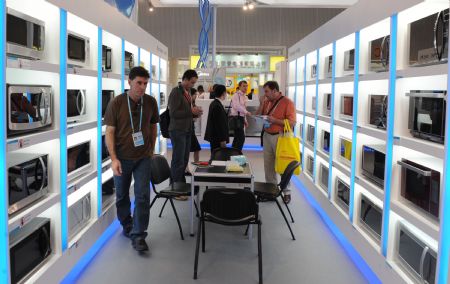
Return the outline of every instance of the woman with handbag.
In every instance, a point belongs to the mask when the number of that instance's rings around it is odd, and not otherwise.
[[[207,122],[204,139],[210,142],[211,154],[213,150],[220,147],[225,148],[229,140],[228,119],[227,114],[222,103],[225,99],[227,94],[226,91],[226,87],[223,85],[217,85],[214,91],[214,101],[210,103]]]

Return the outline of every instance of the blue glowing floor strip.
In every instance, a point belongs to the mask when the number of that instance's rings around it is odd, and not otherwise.
[[[330,125],[330,136],[329,159],[329,167],[328,188],[328,197],[331,201],[332,193],[332,175],[333,167],[334,143],[334,116],[335,110],[334,105],[335,107],[335,84],[336,62],[336,42],[333,42],[332,50],[333,48],[332,55],[333,60],[332,63],[332,72],[331,95],[331,102]]]
[[[305,166],[306,157],[305,152],[305,146],[306,118],[306,79],[307,55],[304,56],[304,60],[303,81],[303,90],[304,88],[303,95],[303,122],[302,129],[303,127],[302,133],[302,137],[301,141],[302,145],[302,152],[301,150],[302,156],[302,161],[301,165],[302,171],[304,170]]]
[[[388,103],[387,126],[386,156],[385,165],[392,165],[385,168],[384,200],[382,230],[382,240],[381,249],[382,253],[386,258],[388,249],[389,226],[390,214],[390,202],[391,196],[392,176],[393,146],[394,142],[395,112],[396,79],[397,43],[397,26],[398,20],[397,13],[391,17],[390,51],[389,66],[389,84]]]
[[[317,49],[316,54],[316,79],[315,94],[316,98],[315,107],[315,121],[314,123],[315,127],[314,132],[315,130],[314,137],[314,148],[313,157],[314,161],[313,168],[313,181],[317,180],[316,179],[317,160],[316,158],[317,154],[318,136],[318,116],[319,96],[319,87],[320,61],[320,49]]]
[[[122,39],[122,43],[121,60],[121,91],[122,95],[124,93],[125,85],[125,41],[126,40]]]
[[[356,31],[355,36],[354,69],[354,81],[353,104],[353,118],[352,139],[351,162],[351,170],[350,185],[351,189],[350,191],[349,214],[349,218],[351,223],[353,223],[354,211],[354,198],[355,186],[356,164],[357,136],[358,107],[359,80],[360,54],[360,31]]]
[[[97,77],[98,83],[97,81],[98,86],[97,95],[98,99],[97,118],[97,216],[100,217],[102,213],[102,138],[102,78],[102,29],[100,26],[98,29],[98,60],[97,64],[98,72]]]
[[[354,264],[362,274],[370,283],[375,284],[382,283],[375,273],[374,273],[370,267],[359,254],[356,250],[330,218],[304,186],[298,178],[294,175],[293,182],[308,202],[316,211],[340,244]]]
[[[0,196],[0,232],[2,232],[0,235],[0,279],[4,279],[5,283],[9,283],[9,272],[10,270],[8,253],[9,249],[8,233],[8,204],[7,195],[4,190]],[[0,54],[3,56],[0,56],[0,86],[6,86],[6,76],[5,72],[6,68],[6,16],[6,1],[0,1]],[[0,141],[3,141],[0,146],[0,170],[2,174],[0,174],[0,188],[7,188],[6,171],[7,173],[6,156],[6,115],[0,115]],[[0,113],[6,114],[6,88],[2,87],[0,90]]]
[[[68,229],[67,206],[67,167],[63,165],[67,165],[67,96],[65,95],[67,91],[67,17],[67,11],[63,9],[60,9],[60,64],[59,68],[60,78],[60,104],[59,108],[60,122],[60,166],[60,182],[61,218],[61,237],[62,249],[63,253],[67,249],[68,243]]]
[[[261,151],[264,149],[260,146],[250,145],[245,145],[243,148],[243,150],[252,151]],[[200,144],[201,148],[204,149],[210,149],[210,145],[208,144]],[[168,149],[172,149],[172,144],[169,142],[167,142],[167,147]],[[169,139],[168,141],[170,141]]]
[[[88,251],[78,262],[68,275],[61,281],[61,284],[68,284],[75,283],[78,278],[90,263],[96,255],[102,248],[110,239],[120,227],[119,221],[115,220],[105,231]]]

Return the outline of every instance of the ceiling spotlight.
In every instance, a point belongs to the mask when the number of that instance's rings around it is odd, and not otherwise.
[[[151,1],[148,2],[149,6],[149,12],[153,12],[154,11],[154,7]]]
[[[254,9],[254,4],[252,3],[251,2],[248,6],[249,9],[252,10]]]
[[[245,11],[248,10],[248,6],[246,3],[243,7],[244,12]]]

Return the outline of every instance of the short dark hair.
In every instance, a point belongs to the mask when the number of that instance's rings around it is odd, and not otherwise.
[[[199,91],[197,92],[204,92],[204,87],[201,85],[199,85],[197,90]]]
[[[182,80],[191,80],[193,78],[198,78],[198,75],[196,71],[192,69],[189,69],[185,71],[182,77]]]
[[[134,80],[137,77],[142,77],[148,79],[150,78],[150,75],[148,71],[144,67],[140,66],[136,66],[131,69],[130,72],[128,76],[130,80]]]
[[[194,88],[191,88],[190,91],[191,96],[196,95],[194,94],[198,91]]]
[[[216,86],[214,90],[214,97],[217,98],[221,96],[225,91],[226,93],[226,87],[224,85],[220,85],[220,84]]]
[[[269,89],[279,91],[279,86],[277,82],[275,81],[267,81],[263,86],[263,88],[268,87]]]
[[[242,84],[246,83],[244,84],[248,84],[247,81],[243,80],[241,80],[238,84],[239,88]]]

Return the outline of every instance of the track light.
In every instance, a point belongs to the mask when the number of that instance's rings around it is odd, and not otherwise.
[[[245,11],[249,10],[253,10],[255,7],[254,1],[250,0],[246,0],[244,4],[243,9]]]
[[[254,9],[254,4],[252,3],[251,2],[248,6],[249,9],[252,10]]]
[[[148,1],[149,7],[149,12],[153,12],[154,11],[154,7],[151,1],[151,0]]]
[[[246,3],[243,7],[244,12],[245,11],[248,10],[248,6]]]

